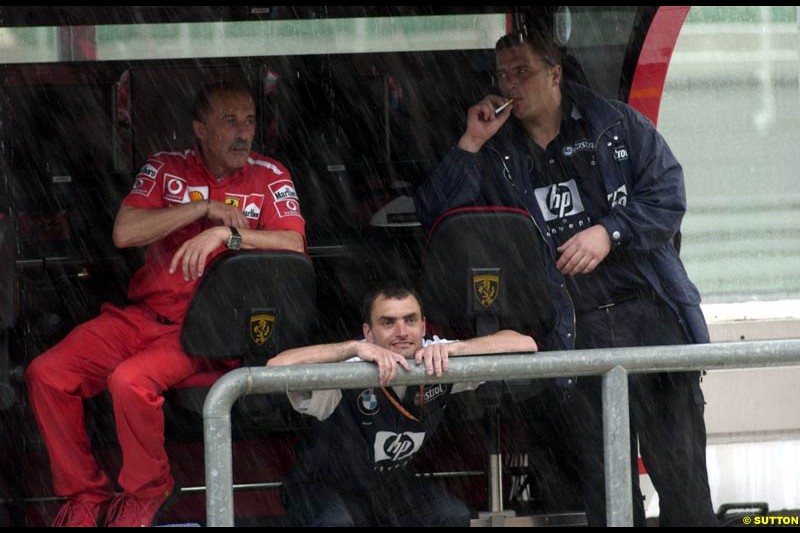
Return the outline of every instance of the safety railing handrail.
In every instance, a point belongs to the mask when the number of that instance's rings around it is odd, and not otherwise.
[[[448,372],[441,377],[427,376],[422,367],[412,368],[411,372],[402,372],[393,380],[394,385],[487,381],[589,375],[603,375],[603,409],[605,444],[607,517],[608,525],[632,526],[627,374],[632,373],[785,366],[800,365],[800,339],[768,341],[624,348],[463,357],[451,360]],[[239,397],[250,394],[310,390],[343,389],[379,386],[377,368],[373,363],[328,364],[240,368],[225,375],[212,387],[205,401],[203,412],[204,423],[207,526],[234,526],[231,427],[231,408]]]

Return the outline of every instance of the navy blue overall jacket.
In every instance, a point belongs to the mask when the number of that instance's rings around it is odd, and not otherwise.
[[[692,343],[709,342],[707,326],[699,304],[701,295],[688,277],[674,244],[686,207],[683,171],[667,144],[648,119],[626,104],[606,99],[585,87],[565,82],[563,89],[585,120],[595,144],[595,159],[602,177],[609,209],[608,214],[598,221],[608,232],[613,247],[627,247],[635,266],[660,298],[672,307]],[[524,177],[527,181],[533,166],[522,128],[510,120],[475,154],[454,147],[417,191],[416,202],[417,215],[424,226],[430,228],[439,216],[454,208],[468,206],[511,206],[529,210],[546,246],[548,282],[555,309],[555,324],[544,344],[551,350],[573,349],[575,334],[575,315],[573,303],[555,263],[557,258],[556,247],[533,195],[523,195],[518,185]]]

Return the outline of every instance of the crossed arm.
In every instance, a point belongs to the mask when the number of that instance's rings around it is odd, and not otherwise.
[[[116,246],[120,248],[143,246],[153,243],[182,228],[196,221],[206,217],[219,224],[207,229],[184,242],[174,255],[170,265],[171,274],[180,268],[186,281],[202,277],[209,256],[219,247],[226,244],[230,233],[229,225],[238,228],[242,237],[242,249],[279,249],[304,252],[304,241],[302,235],[292,230],[277,230],[273,231],[249,229],[249,223],[240,210],[218,201],[193,202],[166,208],[158,208],[152,209],[121,206],[116,218],[113,233],[113,239]]]
[[[371,361],[378,365],[381,385],[385,385],[391,382],[397,374],[399,366],[409,371],[409,362],[403,355],[395,353],[370,342],[353,340],[340,343],[322,344],[288,350],[281,353],[268,361],[267,366],[275,366],[339,362],[357,357],[364,361]],[[530,336],[523,335],[511,330],[503,330],[493,334],[464,341],[433,343],[417,351],[413,357],[416,365],[424,364],[428,375],[440,376],[448,370],[449,357],[482,354],[492,354],[516,352],[536,352],[538,346]]]

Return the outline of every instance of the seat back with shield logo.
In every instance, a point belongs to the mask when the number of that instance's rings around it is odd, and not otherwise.
[[[242,358],[242,366],[264,366],[268,359],[287,349],[312,343],[317,329],[316,278],[310,259],[304,254],[286,251],[246,251],[220,256],[211,264],[199,285],[186,314],[181,331],[181,344],[189,355],[207,358]],[[284,394],[276,395],[248,395],[237,402],[238,426],[249,428],[287,429],[300,425]],[[200,415],[208,389],[225,371],[207,371],[195,375],[182,382],[167,394],[172,407]],[[185,423],[190,417],[170,416],[174,433],[186,432]]]
[[[304,254],[285,251],[254,251],[225,255],[213,262],[198,287],[185,317],[181,332],[181,342],[186,352],[191,355],[209,358],[243,358],[243,366],[263,366],[269,357],[287,349],[308,344],[316,325],[316,292],[314,271],[310,259]]]
[[[423,277],[420,289],[429,321],[441,327],[448,336],[463,338],[489,334],[500,329],[512,329],[541,339],[552,326],[554,313],[546,282],[543,256],[545,249],[542,238],[527,212],[521,209],[500,207],[458,208],[444,214],[433,227],[430,233],[423,262]]]

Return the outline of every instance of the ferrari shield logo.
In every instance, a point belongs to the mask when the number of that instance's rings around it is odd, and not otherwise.
[[[249,328],[250,339],[254,345],[261,347],[269,340],[272,335],[275,326],[276,316],[272,314],[255,314],[250,317]]]
[[[483,308],[490,308],[498,296],[499,286],[499,276],[491,274],[473,275],[473,290],[476,298]]]

